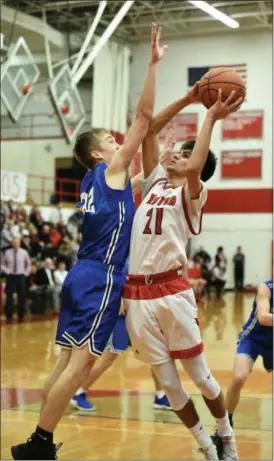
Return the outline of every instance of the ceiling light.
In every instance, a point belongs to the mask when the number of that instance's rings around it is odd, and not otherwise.
[[[188,0],[188,1],[196,7],[199,8],[221,22],[228,26],[232,28],[239,28],[240,24],[236,21],[230,17],[220,11],[211,5],[204,1]]]

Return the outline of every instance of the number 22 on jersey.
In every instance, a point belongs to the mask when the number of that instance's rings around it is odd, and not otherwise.
[[[156,235],[161,235],[162,233],[162,224],[164,208],[150,208],[147,213],[146,215],[148,218],[145,227],[143,231],[143,234],[150,234],[154,233]]]
[[[94,198],[94,192],[92,187],[89,193],[81,193],[80,197],[83,204],[81,208],[83,212],[84,213],[88,212],[89,213],[95,213]]]

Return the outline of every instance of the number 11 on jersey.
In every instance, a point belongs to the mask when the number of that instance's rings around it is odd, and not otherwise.
[[[145,227],[143,231],[143,234],[152,234],[151,226],[153,229],[152,221],[153,217],[155,217],[154,234],[157,235],[161,235],[162,233],[162,228],[163,212],[163,208],[150,208],[147,213],[146,216],[148,216],[148,219],[146,223]]]

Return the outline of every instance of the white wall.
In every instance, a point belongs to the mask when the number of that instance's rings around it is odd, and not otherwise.
[[[272,39],[271,32],[241,34],[238,30],[233,34],[218,36],[193,37],[179,40],[164,41],[164,27],[162,43],[166,43],[170,46],[160,65],[159,72],[155,113],[171,102],[183,96],[187,89],[187,67],[204,66],[247,63],[247,100],[243,105],[243,110],[256,110],[261,109],[265,110],[263,140],[257,140],[221,141],[221,124],[215,126],[211,146],[213,151],[219,156],[221,151],[226,149],[257,148],[263,148],[262,180],[221,180],[221,166],[220,161],[214,176],[206,185],[211,189],[223,189],[268,188],[272,187],[272,55]],[[260,280],[270,277],[271,264],[272,215],[256,214],[205,214],[203,222],[203,230],[201,236],[194,238],[192,242],[192,247],[197,248],[202,244],[213,257],[218,246],[223,245],[229,261],[228,274],[228,287],[233,285],[233,267],[231,261],[237,245],[242,245],[247,260],[246,271],[246,283],[252,283],[257,284]],[[149,44],[141,44],[133,47],[132,52],[133,60],[131,70],[130,103],[133,108],[141,91],[149,55]],[[195,112],[199,114],[199,128],[203,121],[205,110],[201,105],[191,105],[185,112]]]
[[[232,261],[237,245],[242,246],[243,251],[246,256],[245,279],[245,283],[257,285],[261,280],[265,280],[269,278],[271,273],[271,251],[272,229],[272,218],[271,214],[247,214],[243,215],[233,214],[205,214],[203,218],[203,229],[201,235],[196,237],[192,241],[192,246],[191,250],[192,254],[201,244],[208,251],[214,261],[217,246],[224,246],[226,256],[228,260],[227,281],[227,287],[233,287],[233,266]]]
[[[265,111],[263,140],[255,140],[221,141],[221,123],[215,127],[211,144],[213,150],[218,156],[223,149],[244,148],[262,148],[264,152],[263,159],[263,180],[240,180],[228,181],[220,180],[220,162],[216,173],[210,182],[210,188],[251,188],[270,187],[272,183],[272,159],[271,154],[272,148],[272,32],[262,32],[254,34],[241,34],[235,31],[234,35],[209,36],[169,41],[164,41],[164,27],[162,43],[167,43],[169,47],[160,65],[159,71],[155,109],[155,113],[178,98],[182,97],[187,90],[187,71],[188,67],[247,63],[247,101],[242,105],[243,110],[263,109]],[[131,68],[130,102],[133,109],[141,92],[149,55],[149,44],[143,44],[133,46],[132,51],[133,60]],[[185,112],[199,113],[199,127],[203,122],[205,111],[202,105],[195,104],[185,109]]]
[[[55,177],[55,158],[72,156],[72,146],[63,139],[36,139],[38,140],[14,141],[1,141],[1,168],[4,170],[24,173],[28,175],[37,175],[38,177],[34,177],[28,176],[28,189],[42,189],[43,185],[40,176],[46,176],[51,178]],[[55,183],[54,179],[46,179],[44,183],[44,188],[49,191],[45,195],[46,203],[48,203],[50,195],[55,192]],[[31,191],[29,196],[36,202],[41,204],[41,193],[37,191]]]

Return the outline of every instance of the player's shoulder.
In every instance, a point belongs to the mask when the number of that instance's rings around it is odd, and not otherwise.
[[[265,281],[262,281],[259,285],[257,290],[257,294],[260,295],[268,295],[272,293],[273,289],[273,280],[269,280]]]

